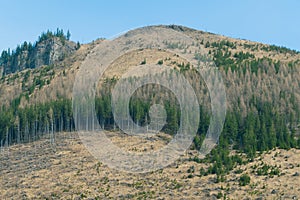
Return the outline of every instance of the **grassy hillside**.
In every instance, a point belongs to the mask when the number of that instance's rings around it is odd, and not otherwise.
[[[248,185],[248,176],[249,168],[261,153],[268,152],[278,148],[287,150],[300,148],[299,130],[300,122],[300,53],[284,47],[280,47],[244,40],[235,39],[178,26],[171,25],[166,27],[183,33],[196,40],[196,43],[190,46],[180,43],[166,43],[169,49],[176,49],[184,53],[191,52],[195,58],[201,56],[199,52],[201,48],[208,52],[208,59],[212,59],[222,75],[225,85],[227,100],[227,113],[223,130],[217,146],[204,160],[200,160],[196,155],[189,156],[189,162],[197,163],[196,175],[214,177],[216,182],[226,183],[235,170],[245,170],[240,185]],[[56,133],[65,131],[70,132],[75,130],[71,102],[72,92],[75,76],[81,64],[89,53],[97,51],[97,45],[105,41],[100,39],[88,44],[82,45],[70,55],[50,65],[45,65],[35,69],[27,69],[3,76],[0,82],[0,101],[2,106],[0,112],[0,147],[35,141],[46,136],[53,137]],[[95,100],[98,122],[108,130],[118,131],[111,110],[111,98],[110,91],[123,74],[134,66],[146,64],[166,65],[184,76],[190,83],[196,93],[200,106],[200,120],[198,130],[191,149],[199,149],[207,132],[211,116],[210,99],[205,82],[199,75],[194,73],[194,67],[183,58],[167,50],[147,49],[142,49],[124,54],[114,61],[99,81]],[[174,94],[165,88],[153,85],[147,85],[136,90],[130,102],[130,113],[134,121],[141,125],[147,125],[149,117],[149,109],[152,104],[161,103],[165,105],[167,116],[167,122],[162,131],[172,137],[180,125],[180,109]],[[251,173],[267,176],[278,176],[281,172],[272,164],[256,164]],[[192,173],[195,169],[186,169]]]

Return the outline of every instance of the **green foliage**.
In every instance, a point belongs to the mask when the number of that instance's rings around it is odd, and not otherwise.
[[[245,170],[240,169],[236,169],[238,170],[235,170],[235,174],[240,174]]]
[[[226,74],[230,68],[232,72],[233,71],[241,71],[245,74],[247,70],[249,70],[253,73],[258,74],[258,70],[261,69],[262,72],[268,73],[268,71],[270,67],[274,67],[276,75],[277,74],[278,74],[282,64],[280,61],[273,60],[269,58],[264,57],[262,58],[255,58],[254,54],[252,54],[248,52],[244,52],[242,51],[235,53],[232,55],[227,46],[221,43],[218,43],[214,42],[210,44],[208,43],[206,44],[215,48],[211,51],[210,49],[208,53],[213,55],[213,60],[217,67],[219,67],[223,68],[226,72]],[[294,62],[291,62],[287,65],[292,68],[295,64]],[[257,48],[257,46],[254,47],[250,45],[249,48]],[[231,47],[232,49],[232,45],[228,45]]]
[[[160,65],[164,64],[163,63],[163,60],[159,60],[157,64]]]
[[[234,61],[231,57],[230,59],[231,53],[227,51],[227,52],[224,53],[222,50],[214,50],[214,61],[217,67],[224,66],[229,66],[234,64]]]
[[[244,174],[240,176],[239,183],[240,186],[245,186],[250,184],[250,176],[246,174]]]
[[[217,196],[216,197],[217,199],[221,199],[223,197],[223,193],[222,192],[218,192]]]
[[[240,61],[251,58],[255,58],[256,57],[252,54],[251,54],[248,52],[245,53],[241,51],[242,52],[236,53],[232,56],[237,59],[238,62],[242,62]]]
[[[204,140],[204,134],[198,135],[200,134],[197,134],[194,139],[193,143],[194,143],[196,149],[200,149],[202,145],[202,143]]]
[[[51,124],[54,123],[54,132],[63,131],[70,131],[74,130],[73,119],[71,107],[71,101],[64,99],[42,104],[38,104],[33,106],[29,106],[24,108],[19,108],[18,106],[22,97],[22,95],[12,102],[12,105],[8,108],[3,107],[0,111],[0,142],[10,144],[16,143],[17,141],[26,142],[33,140],[33,138],[37,139],[44,133],[51,130]],[[49,116],[50,111],[50,109],[53,112]]]
[[[273,166],[265,164],[262,165],[262,166],[256,169],[256,174],[259,176],[268,176],[268,175],[272,177],[272,176],[276,175],[280,175],[280,171],[278,167],[277,166]]]
[[[35,53],[37,49],[36,49],[38,44],[44,41],[46,41],[55,37],[58,37],[61,41],[63,45],[66,41],[70,39],[70,32],[68,31],[67,35],[65,35],[62,29],[57,29],[56,32],[48,31],[41,34],[38,39],[34,44],[25,41],[23,44],[19,45],[15,49],[11,51],[10,49],[2,51],[0,58],[0,64],[4,69],[3,73],[4,75],[16,72],[25,69],[30,68],[32,69],[37,67],[35,61]],[[46,50],[46,51],[43,56],[43,60],[45,65],[51,64],[49,62],[49,56],[50,50]]]
[[[234,43],[227,40],[222,40],[222,41],[218,43],[216,42],[211,43],[211,45],[209,46],[214,47],[219,49],[223,49],[221,48],[225,49],[227,47],[234,49],[236,48],[236,45]]]
[[[274,66],[276,74],[279,72],[280,66],[280,61],[276,62],[275,61]]]
[[[206,170],[202,167],[200,169],[200,176],[207,176],[208,174]]]
[[[179,67],[181,73],[185,72],[189,70],[190,70],[191,66],[190,67],[190,63],[185,64],[183,63],[179,64],[176,65]]]
[[[245,114],[238,108],[227,112],[224,128],[218,142],[218,146],[208,155],[205,161],[211,163],[209,169],[200,169],[200,175],[217,174],[217,181],[224,181],[224,175],[237,166],[246,162],[242,156],[229,154],[230,150],[234,149],[245,154],[251,161],[258,153],[278,147],[287,149],[295,147],[300,147],[300,141],[295,135],[295,130],[292,125],[286,126],[290,118],[291,123],[299,118],[299,109],[295,106],[295,115],[291,115],[287,113],[280,112],[278,107],[274,107],[274,104],[266,102],[254,97],[249,100],[249,109]],[[27,107],[22,109],[18,107],[22,98],[20,96],[13,101],[10,108],[3,108],[0,112],[0,141],[4,142],[8,139],[10,144],[16,141],[19,133],[23,141],[29,140],[24,135],[28,132],[34,132],[35,128],[32,124],[37,120],[38,131],[50,130],[51,118],[48,113],[52,110],[54,111],[55,130],[73,130],[73,120],[70,100],[59,101]],[[280,69],[281,63],[267,58],[259,59],[255,59],[252,54],[240,52],[233,55],[228,51],[228,47],[235,48],[234,44],[224,42],[224,44],[214,43],[206,45],[216,48],[211,51],[218,67],[222,67],[225,69],[237,70],[245,72],[250,69],[251,73],[258,73],[259,69],[264,70],[268,69],[265,65],[274,67],[276,74]],[[50,80],[43,77],[48,76],[54,76],[53,66],[47,66],[40,69],[38,74],[34,74],[29,70],[24,73],[24,77],[22,81],[22,87],[25,92],[23,96],[28,99],[35,89],[43,87],[43,85],[50,83]],[[97,117],[103,127],[110,129],[114,126],[114,120],[111,108],[111,96],[105,94],[100,97],[95,99]],[[151,103],[138,98],[132,98],[129,105],[130,115],[137,124],[144,126],[149,123],[149,110]],[[168,100],[163,101],[167,114],[167,123],[162,129],[167,133],[173,135],[178,131],[180,124],[180,107],[175,103]],[[194,148],[200,149],[208,128],[210,121],[209,112],[200,105],[200,120],[198,130],[194,142]],[[191,69],[190,63],[186,64],[182,63],[177,65],[181,72],[185,72]],[[20,134],[17,129],[13,122],[15,118],[20,118]],[[105,84],[112,85],[118,80],[114,77],[105,80]],[[289,100],[292,106],[297,104],[296,98],[292,95]],[[267,172],[271,175],[275,175],[279,174],[276,168]],[[265,169],[263,168],[256,172],[259,174],[265,174]],[[200,54],[195,53],[195,58],[203,59]],[[286,98],[286,94],[282,91],[280,98]],[[196,156],[192,160],[195,162],[201,162]],[[159,60],[157,64],[163,64],[163,60]],[[146,59],[140,63],[146,65]],[[8,132],[10,136],[9,139],[6,138]],[[12,76],[11,81],[16,77]],[[4,57],[9,53],[4,53]]]
[[[141,65],[145,65],[146,63],[146,59],[144,57],[144,59],[141,63]]]
[[[241,156],[237,155],[229,155],[229,149],[233,148],[246,154],[248,158],[252,159],[256,156],[257,152],[267,151],[276,147],[284,148],[287,149],[299,145],[292,133],[284,122],[286,116],[281,114],[268,103],[262,103],[258,101],[254,105],[254,101],[252,106],[257,108],[258,112],[249,111],[247,115],[243,118],[241,118],[241,114],[237,111],[227,113],[224,126],[223,131],[220,137],[218,146],[214,149],[211,152],[206,158],[206,162],[212,163],[207,171],[203,170],[201,172],[202,175],[207,174],[215,174],[220,176],[227,173],[235,167],[244,164],[245,162]],[[194,140],[195,146],[199,150],[204,137],[202,136],[207,132],[205,131],[198,131],[197,135]],[[273,167],[271,171],[267,172],[276,175],[280,172],[275,168]],[[208,123],[205,121],[201,121],[201,123]]]
[[[71,34],[68,29],[66,36],[65,36],[67,40],[70,40]]]
[[[76,44],[76,50],[77,50],[81,47],[81,43],[80,45],[79,40]]]
[[[49,30],[46,31],[48,32],[43,32],[39,38],[37,42],[38,43],[44,41],[45,41],[51,38],[56,37],[60,38],[62,42],[70,39],[71,33],[70,35],[69,29],[66,35],[64,33],[63,29],[56,28],[58,29],[54,32],[53,32]]]
[[[292,55],[299,54],[299,52],[295,50],[292,50],[288,48],[280,46],[272,45],[268,45],[270,46],[265,46],[261,47],[261,49],[267,52],[272,51],[274,51],[280,53],[290,53]]]
[[[258,49],[258,45],[257,44],[253,45],[255,44],[250,44],[244,43],[243,46],[245,49],[251,49],[253,51],[257,51]]]
[[[24,74],[23,82],[27,82],[29,77],[30,77],[30,71],[28,71],[30,70],[26,71],[25,76]]]
[[[210,43],[207,41],[205,44],[205,48],[206,48],[210,47]]]

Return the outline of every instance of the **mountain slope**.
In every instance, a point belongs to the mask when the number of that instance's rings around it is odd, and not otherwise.
[[[261,93],[268,94],[268,101],[272,100],[270,96],[270,90],[263,88],[268,86],[267,84],[275,85],[272,89],[276,94],[286,90],[295,94],[297,99],[299,99],[299,94],[296,90],[298,89],[299,75],[300,54],[286,48],[267,45],[244,40],[239,40],[178,26],[166,26],[177,30],[182,31],[199,42],[200,48],[205,48],[212,56],[216,65],[219,67],[227,84],[233,85],[235,87],[227,87],[227,90],[241,88],[245,85],[251,85],[252,90],[256,90],[259,84],[263,90]],[[54,66],[50,64],[56,62],[53,69],[55,71],[54,80],[45,86],[41,86],[39,90],[33,91],[32,102],[44,101],[44,98],[38,98],[33,96],[42,96],[50,90],[59,90],[57,84],[62,85],[68,85],[64,88],[67,92],[58,95],[70,98],[72,82],[77,69],[85,57],[100,40],[89,44],[84,45],[79,51],[69,56],[65,55],[65,59],[59,62],[59,57],[65,53],[55,52],[59,49],[64,52],[64,49],[56,47],[51,52],[51,56],[46,58],[50,61],[43,63],[38,54],[35,61],[38,66],[47,65]],[[24,81],[26,85],[31,85],[33,80],[29,78],[29,81],[23,79],[26,72],[21,73],[7,76],[2,78],[2,83],[0,87],[3,86],[2,90],[17,91],[12,96],[16,97],[22,93],[26,93],[26,88],[22,90],[15,86]],[[140,64],[147,56],[147,51],[146,53],[135,56],[135,61],[128,62],[130,55],[124,56],[116,65],[122,64],[125,70],[131,64]],[[148,59],[150,63],[151,56],[156,56],[156,60],[152,60],[151,62],[156,62],[162,52],[156,52],[155,50],[148,54]],[[1,97],[2,102],[6,102],[11,101],[13,97],[9,98],[8,92],[3,91]],[[120,77],[120,73],[115,69],[112,73],[108,70],[107,74],[111,77],[114,75]],[[241,94],[242,91],[227,91],[229,97],[236,96],[233,94]],[[39,74],[39,69],[30,71],[30,78]],[[43,41],[42,46],[51,46],[54,41]],[[171,61],[179,63],[184,61],[173,57]],[[47,98],[56,99],[53,95],[46,95]],[[264,80],[275,82],[273,83],[263,83]],[[25,69],[21,64],[19,69]],[[263,81],[260,83],[254,83],[254,81]],[[246,80],[251,82],[239,83]],[[276,83],[276,79],[283,79]],[[111,70],[116,67],[111,65]],[[68,44],[65,48],[71,48]],[[281,84],[284,79],[285,84]],[[67,78],[61,78],[62,75]],[[249,93],[253,93],[253,91],[249,92],[243,91]],[[250,77],[249,81],[246,76]],[[239,73],[243,70],[243,74]],[[276,91],[279,87],[280,91]],[[6,96],[8,101],[5,101]],[[292,90],[290,86],[294,87]],[[161,57],[167,57],[162,55]]]
[[[284,164],[285,168],[276,165],[273,161],[277,159],[277,150],[284,152],[293,157],[299,152],[294,148],[300,148],[299,130],[300,118],[300,53],[286,48],[235,39],[191,29],[180,26],[163,26],[184,33],[196,40],[195,44],[189,47],[179,43],[167,43],[168,47],[185,52],[191,51],[197,58],[199,49],[203,49],[208,52],[208,57],[213,60],[223,78],[226,91],[228,109],[223,130],[216,147],[202,160],[192,151],[180,161],[179,168],[166,168],[167,173],[155,172],[158,177],[173,174],[176,180],[165,179],[167,185],[163,186],[159,184],[157,188],[161,192],[155,193],[141,183],[136,184],[132,183],[133,188],[125,186],[122,198],[130,197],[134,192],[137,197],[141,196],[156,198],[162,196],[167,191],[173,194],[175,190],[178,198],[183,195],[193,198],[197,196],[207,195],[213,198],[220,193],[236,198],[243,197],[238,195],[242,191],[243,196],[277,198],[281,196],[292,197],[300,192],[294,188],[285,191],[286,186],[282,185],[281,181],[291,180],[292,174],[297,178],[297,165],[283,156],[277,161]],[[11,145],[27,142],[34,145],[37,140],[49,137],[45,142],[51,142],[47,148],[53,148],[58,153],[65,150],[56,150],[56,145],[52,142],[61,135],[57,132],[67,131],[70,136],[75,129],[71,98],[76,74],[88,54],[97,51],[97,45],[105,41],[100,39],[91,43],[82,45],[68,56],[51,64],[32,69],[26,69],[3,76],[0,82],[0,101],[2,106],[0,110],[0,147],[5,153],[7,149],[14,151],[14,147],[6,148]],[[183,75],[191,84],[197,96],[200,106],[200,121],[197,133],[191,149],[199,149],[207,132],[211,116],[210,97],[207,91],[207,87],[202,78],[193,72],[194,67],[183,58],[164,49],[140,49],[123,55],[114,61],[99,81],[95,103],[98,120],[103,127],[109,130],[108,135],[118,138],[116,143],[120,146],[135,144],[126,150],[133,151],[140,151],[141,144],[145,144],[144,149],[161,147],[160,139],[149,138],[150,142],[159,140],[159,144],[146,145],[147,141],[137,141],[130,136],[122,133],[115,124],[111,109],[111,98],[110,91],[123,74],[134,66],[148,64],[167,65]],[[147,125],[149,117],[149,109],[151,104],[160,103],[165,105],[167,116],[167,122],[162,131],[169,135],[165,137],[172,137],[180,125],[180,109],[174,95],[169,91],[158,86],[148,85],[136,90],[129,105],[132,118],[137,123],[141,125]],[[205,189],[200,193],[196,193],[200,185],[192,181],[201,181],[202,176],[208,183],[217,182],[209,191]],[[117,198],[115,194],[103,192],[103,188],[95,194],[83,191],[81,183],[77,188],[68,188],[72,192],[78,190],[88,196],[99,194]],[[62,197],[75,197],[68,193],[56,192],[57,188],[52,187],[53,194]],[[73,176],[68,173],[63,166],[55,161],[66,177]],[[5,187],[11,188],[11,182],[4,182]],[[14,196],[6,189],[6,197]],[[119,178],[134,181],[125,175]],[[108,177],[101,174],[106,185]],[[261,154],[265,155],[262,162],[258,158]],[[180,189],[182,184],[188,184],[187,188]],[[74,170],[81,172],[82,168],[77,166]],[[292,170],[288,170],[289,164],[293,165]],[[271,152],[271,158],[264,152]],[[223,191],[225,187],[231,187],[227,191]],[[103,173],[107,173],[108,169],[104,168]],[[75,140],[73,145],[81,143]],[[154,184],[160,178],[155,177]],[[53,180],[57,185],[61,181]],[[42,197],[48,197],[52,194],[46,194]],[[183,172],[187,172],[186,176],[182,176]],[[22,151],[17,148],[17,154]],[[26,166],[30,161],[24,161]],[[252,177],[248,183],[248,176]],[[97,186],[103,182],[99,180]],[[40,194],[33,194],[42,198]],[[35,171],[33,176],[40,172]],[[3,157],[4,164],[7,159]],[[54,176],[47,172],[48,176]],[[86,178],[86,173],[82,178]],[[268,183],[264,184],[265,179]],[[125,181],[124,185],[129,184]],[[83,148],[78,146],[74,148]]]

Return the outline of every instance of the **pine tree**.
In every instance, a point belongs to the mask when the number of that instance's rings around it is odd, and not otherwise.
[[[66,37],[67,40],[70,40],[71,34],[68,29]]]
[[[268,143],[269,149],[272,149],[276,146],[277,142],[276,134],[274,124],[272,121],[268,136],[267,138],[270,139],[267,141],[269,141]]]

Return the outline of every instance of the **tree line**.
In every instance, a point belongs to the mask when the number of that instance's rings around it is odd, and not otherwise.
[[[54,37],[59,38],[63,45],[65,41],[70,40],[71,35],[69,31],[65,34],[63,30],[58,28],[57,29],[57,30],[53,32],[49,30],[47,32],[43,32],[35,43],[27,42],[26,41],[22,44],[17,46],[16,49],[12,50],[10,49],[2,51],[0,58],[0,67],[3,67],[3,75],[12,73],[25,69],[29,68],[32,69],[38,67],[35,62],[36,58],[37,45],[42,42],[46,41]],[[45,66],[51,64],[47,60],[48,55],[44,56],[44,62]]]
[[[219,140],[219,146],[216,150],[225,151],[232,149],[240,150],[252,158],[256,156],[256,152],[269,150],[278,147],[286,149],[299,147],[300,141],[296,136],[296,127],[291,125],[294,120],[294,116],[286,116],[286,113],[281,113],[273,107],[270,103],[264,102],[258,102],[252,105],[257,108],[247,114],[244,118],[237,108],[236,110],[227,113],[223,131]],[[62,99],[46,103],[31,105],[24,108],[19,108],[20,98],[16,98],[10,107],[2,107],[0,113],[0,137],[1,145],[31,141],[37,139],[44,134],[54,133],[64,131],[75,131],[74,120],[72,112],[72,102],[68,99]],[[95,99],[97,117],[100,125],[107,129],[112,129],[117,127],[115,123],[111,108],[111,98],[108,94]],[[135,98],[130,101],[130,114],[134,121],[140,125],[144,126],[148,124],[150,119],[149,112],[151,102],[144,101],[138,98]],[[170,101],[163,101],[167,115],[167,122],[163,129],[163,131],[174,136],[180,125],[180,108],[178,104],[170,103]],[[194,141],[195,148],[199,148],[204,138],[209,125],[210,119],[209,113],[204,107],[200,106],[200,120],[197,135]]]

